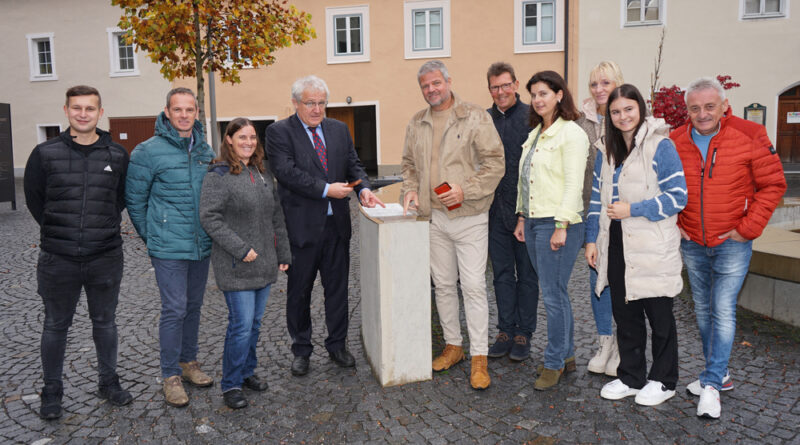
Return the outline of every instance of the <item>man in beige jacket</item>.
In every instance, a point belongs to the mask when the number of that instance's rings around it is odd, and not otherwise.
[[[435,286],[436,304],[446,343],[443,353],[433,361],[433,371],[444,371],[464,359],[459,318],[457,284],[460,280],[465,309],[472,361],[470,383],[474,389],[486,389],[491,382],[487,367],[488,339],[488,307],[485,274],[488,251],[488,212],[494,196],[494,191],[505,170],[504,149],[491,118],[483,108],[460,100],[450,89],[451,79],[442,61],[434,60],[424,63],[418,73],[418,81],[424,98],[430,106],[416,113],[407,126],[402,162],[403,182],[402,192],[404,211],[415,208],[421,216],[430,218],[430,252],[431,274]]]

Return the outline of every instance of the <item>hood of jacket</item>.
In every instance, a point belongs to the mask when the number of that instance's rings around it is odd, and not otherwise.
[[[647,116],[641,127],[640,127],[635,136],[635,146],[641,146],[644,140],[648,136],[661,136],[665,138],[669,137],[670,128],[663,118],[655,118],[652,116]]]
[[[584,100],[581,107],[581,112],[585,115],[586,119],[596,124],[601,124],[597,116],[597,104],[594,99],[590,97]]]

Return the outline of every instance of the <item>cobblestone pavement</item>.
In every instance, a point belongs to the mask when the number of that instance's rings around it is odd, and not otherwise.
[[[43,314],[35,283],[38,229],[24,206],[18,181],[19,211],[11,211],[9,203],[0,203],[0,395],[0,441],[7,443],[272,443],[569,443],[694,443],[717,442],[742,443],[800,443],[800,341],[793,330],[772,330],[773,322],[739,323],[730,369],[737,388],[722,395],[723,415],[717,422],[696,418],[696,399],[685,392],[685,385],[696,378],[704,363],[692,309],[687,299],[676,299],[675,310],[679,331],[680,379],[676,397],[655,408],[638,407],[630,398],[616,403],[600,399],[599,390],[610,378],[588,374],[584,368],[594,351],[594,324],[588,299],[586,265],[579,259],[570,286],[575,318],[578,371],[566,377],[553,392],[534,392],[535,367],[542,359],[546,322],[542,306],[531,359],[517,365],[504,358],[490,361],[491,388],[477,393],[468,386],[469,362],[465,362],[424,382],[382,389],[373,377],[361,347],[357,251],[351,268],[349,348],[356,358],[356,369],[339,369],[325,355],[322,299],[317,286],[311,306],[315,325],[311,373],[301,378],[290,376],[291,353],[284,320],[286,279],[282,277],[273,287],[263,322],[258,373],[267,379],[271,388],[265,393],[246,393],[251,406],[235,412],[225,407],[218,387],[227,311],[222,295],[210,278],[202,313],[199,360],[218,382],[213,388],[187,388],[191,404],[182,410],[165,406],[160,389],[157,327],[160,305],[153,272],[142,244],[129,222],[124,225],[125,272],[117,315],[119,330],[119,374],[135,398],[131,406],[115,407],[97,397],[95,353],[84,298],[70,332],[65,370],[64,418],[45,423],[37,417],[41,380],[39,343]],[[496,334],[494,297],[490,289],[490,335]],[[352,246],[358,246],[356,226]]]

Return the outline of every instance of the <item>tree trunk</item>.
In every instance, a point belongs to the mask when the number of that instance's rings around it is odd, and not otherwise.
[[[199,10],[196,2],[193,2],[195,36],[195,62],[196,66],[197,96],[199,114],[198,118],[205,129],[206,118],[205,115],[205,100],[203,68],[204,55],[203,48],[203,41],[201,33],[201,27],[200,23]]]

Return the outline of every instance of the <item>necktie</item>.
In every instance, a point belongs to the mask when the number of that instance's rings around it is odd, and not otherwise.
[[[308,129],[311,133],[313,138],[314,148],[317,153],[321,163],[326,173],[327,173],[328,169],[327,164],[327,159],[326,148],[316,130],[317,127],[308,127]]]

